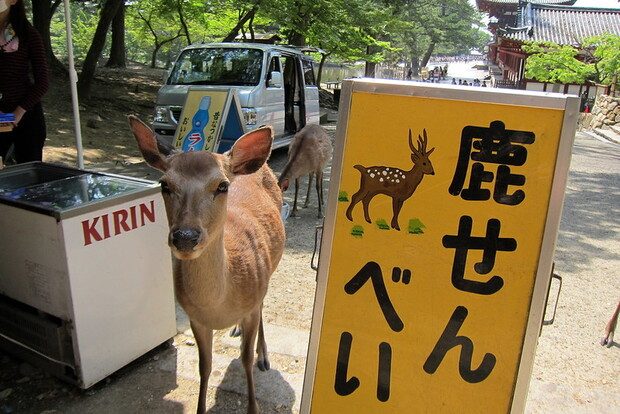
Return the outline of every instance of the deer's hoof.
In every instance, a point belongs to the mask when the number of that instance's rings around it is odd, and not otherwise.
[[[231,330],[229,335],[232,337],[237,337],[241,336],[242,332],[241,328],[239,325],[235,325]]]
[[[264,359],[258,359],[257,362],[257,367],[258,367],[260,371],[266,371],[270,370],[270,363],[266,356]]]
[[[600,340],[601,346],[611,347],[613,343],[613,337],[607,336],[601,338],[601,342]]]
[[[247,414],[259,414],[260,412],[259,406],[258,405],[256,401],[252,402],[254,403],[249,403]]]

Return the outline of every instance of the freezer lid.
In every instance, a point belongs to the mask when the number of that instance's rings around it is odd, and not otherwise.
[[[28,163],[0,170],[0,202],[45,214],[55,216],[58,220],[126,201],[130,199],[150,193],[155,193],[159,191],[159,185],[154,182],[116,175],[93,172],[44,163]]]

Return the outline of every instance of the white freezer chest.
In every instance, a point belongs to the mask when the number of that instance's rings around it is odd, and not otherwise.
[[[30,163],[4,169],[0,173],[0,347],[24,358],[54,374],[83,388],[89,387],[176,334],[175,312],[170,251],[166,243],[168,231],[167,219],[159,188],[155,183],[126,177],[96,173],[42,163]]]

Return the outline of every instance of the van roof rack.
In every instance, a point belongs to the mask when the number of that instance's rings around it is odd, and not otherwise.
[[[301,46],[284,44],[280,46],[285,46],[287,47],[296,49],[303,53],[315,53],[326,54],[328,53],[324,50],[320,48],[312,46]]]

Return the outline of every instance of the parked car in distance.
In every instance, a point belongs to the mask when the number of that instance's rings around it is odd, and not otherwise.
[[[157,96],[153,125],[153,129],[161,142],[171,145],[178,123],[187,92],[190,87],[225,89],[230,88],[237,91],[244,118],[246,130],[251,130],[261,125],[271,125],[274,130],[274,148],[288,146],[296,132],[309,123],[319,124],[319,94],[311,57],[292,47],[251,43],[212,43],[208,44],[194,44],[183,49],[176,60]]]

